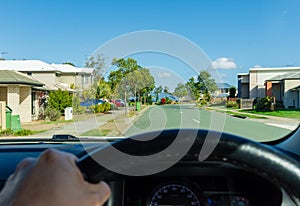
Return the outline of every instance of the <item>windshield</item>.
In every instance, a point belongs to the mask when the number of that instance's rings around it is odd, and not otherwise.
[[[300,2],[291,0],[273,1],[206,1],[89,1],[46,1],[40,2],[30,1],[7,1],[1,3],[0,14],[1,19],[0,54],[0,103],[1,137],[19,139],[26,137],[37,138],[43,137],[50,138],[54,135],[67,134],[77,137],[125,137],[150,131],[177,128],[198,128],[230,133],[257,141],[265,142],[280,139],[297,128],[300,118],[300,69],[299,50]]]

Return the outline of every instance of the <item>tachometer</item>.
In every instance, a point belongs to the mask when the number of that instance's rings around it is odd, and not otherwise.
[[[149,206],[201,206],[200,202],[198,198],[192,190],[185,186],[180,184],[169,184],[159,188],[154,194],[151,199],[150,202]]]

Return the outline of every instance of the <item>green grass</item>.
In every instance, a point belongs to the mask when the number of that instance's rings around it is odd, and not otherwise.
[[[242,110],[242,112],[246,112],[252,114],[268,115],[273,116],[279,117],[288,118],[300,119],[300,110],[290,109],[287,109],[283,110],[267,111],[245,110]]]
[[[221,110],[215,107],[209,107],[207,108],[205,109],[208,110],[215,110],[219,112],[228,114],[229,115],[234,115],[238,116],[242,118],[244,117],[245,118],[260,119],[269,119],[266,117],[260,116],[253,114],[246,114],[238,112],[233,111],[237,109],[230,108],[226,108],[222,107],[227,110]]]
[[[10,130],[12,129],[8,129],[6,130],[0,131],[0,136],[25,136],[32,135],[38,133],[40,133],[45,131],[47,130],[36,130],[32,131],[34,130],[23,129],[16,131]]]
[[[85,136],[106,136],[113,130],[103,129],[103,130],[99,128],[95,128],[97,129],[93,129],[82,134],[80,135]]]
[[[54,121],[46,120],[43,122],[41,123],[44,124],[54,124],[65,123],[69,123],[74,121],[72,120],[68,120],[61,119]]]
[[[254,119],[269,119],[266,117],[260,116],[248,114],[244,114],[236,112],[228,111],[226,111],[226,114],[232,115],[236,115],[241,117],[245,117],[246,119],[246,117]]]

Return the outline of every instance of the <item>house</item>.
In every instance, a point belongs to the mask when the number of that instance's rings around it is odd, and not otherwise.
[[[274,96],[277,102],[284,105],[285,108],[291,107],[300,108],[299,101],[299,95],[298,86],[300,86],[299,78],[298,74],[300,71],[300,67],[278,67],[274,68],[250,68],[248,73],[242,73],[238,74],[238,97],[245,99],[251,99],[262,98],[268,96]]]
[[[229,89],[234,86],[227,83],[216,83],[217,89],[218,87],[217,91],[214,92],[214,95],[217,97],[225,97],[229,96]]]
[[[250,97],[249,80],[249,73],[242,73],[238,74],[238,98],[247,99],[251,98]]]
[[[288,73],[281,75],[276,76],[266,80],[266,95],[269,96],[275,97],[276,102],[277,101],[281,101],[285,107],[292,108],[300,108],[300,71],[298,72],[294,72]]]
[[[12,110],[12,115],[16,115],[16,114],[20,115],[21,122],[31,122],[32,100],[32,87],[42,87],[43,84],[31,77],[20,72],[8,70],[0,70],[0,101],[4,101]]]
[[[30,97],[31,101],[31,109],[27,111],[31,112],[32,116],[31,119],[38,119],[39,113],[41,107],[41,103],[49,91],[54,91],[59,89],[68,91],[73,92],[75,87],[80,88],[88,88],[89,85],[91,85],[94,79],[94,69],[88,68],[77,68],[70,65],[64,64],[49,64],[45,62],[38,60],[5,60],[0,62],[0,71],[15,71],[21,73],[26,76],[40,83],[33,86],[30,91],[31,91]],[[16,112],[19,112],[21,117],[21,121],[25,122],[30,120],[26,117],[24,119],[20,113],[24,111],[23,110],[16,110]],[[7,102],[8,106],[11,106],[12,102]]]
[[[78,68],[73,66],[69,64],[56,64],[52,63],[51,66],[57,68],[60,73],[56,73],[57,78],[56,81],[57,84],[65,85],[70,87],[71,88],[81,88],[85,89],[89,87],[94,81],[94,75],[95,77],[94,69],[92,68]]]

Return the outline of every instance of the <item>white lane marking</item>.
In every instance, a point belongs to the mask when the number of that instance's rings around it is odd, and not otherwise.
[[[195,119],[191,119],[194,121],[199,124],[200,124],[200,121],[199,121]]]
[[[295,130],[297,127],[298,126],[288,125],[281,124],[271,123],[264,123],[268,125],[277,127],[286,129],[291,130]]]

